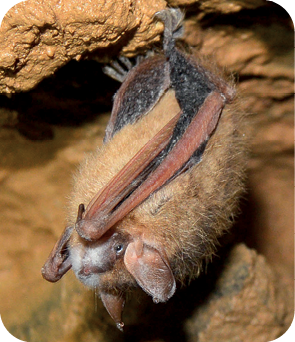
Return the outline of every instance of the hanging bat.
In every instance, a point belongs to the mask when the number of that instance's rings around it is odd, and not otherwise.
[[[174,295],[177,285],[197,276],[201,270],[204,261],[209,260],[216,250],[217,240],[231,224],[237,205],[237,200],[243,188],[244,146],[240,125],[241,116],[233,102],[236,91],[232,84],[207,68],[195,57],[187,55],[175,47],[175,40],[181,34],[183,14],[178,9],[168,9],[157,13],[156,17],[164,22],[163,52],[145,59],[129,71],[115,97],[112,112],[107,128],[103,146],[89,156],[81,165],[76,175],[69,208],[68,225],[53,249],[42,269],[42,275],[48,281],[57,282],[71,267],[79,280],[87,286],[97,290],[104,305],[119,329],[123,328],[122,315],[126,294],[132,287],[139,286],[152,297],[155,303],[167,301]],[[122,78],[121,68],[117,67],[107,71],[117,78]]]

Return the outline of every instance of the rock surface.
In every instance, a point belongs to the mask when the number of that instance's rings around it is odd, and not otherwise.
[[[107,79],[100,71],[101,67],[92,57],[105,61],[118,54],[133,55],[159,39],[163,24],[153,22],[152,15],[165,6],[166,1],[116,1],[116,6],[110,1],[55,0],[41,1],[28,0],[10,11],[2,24],[0,32],[0,85],[2,94],[20,92],[9,96],[0,95],[0,198],[2,227],[0,233],[0,314],[7,328],[17,337],[26,341],[107,341],[217,341],[268,341],[280,336],[290,325],[293,315],[293,260],[294,256],[293,235],[293,94],[294,90],[293,51],[293,28],[291,20],[279,6],[262,0],[201,1],[179,0],[168,1],[170,5],[179,5],[186,9],[185,39],[195,53],[214,56],[219,64],[228,68],[238,80],[242,107],[248,113],[249,129],[253,131],[247,191],[243,201],[240,219],[233,231],[247,246],[230,242],[209,267],[208,271],[186,288],[180,290],[167,304],[155,305],[141,291],[130,297],[124,316],[126,327],[124,335],[115,329],[113,323],[94,294],[81,286],[72,275],[68,275],[59,283],[53,285],[46,282],[40,277],[40,269],[63,228],[67,201],[66,197],[70,192],[71,174],[87,152],[101,144],[111,104],[111,98],[119,85]]]
[[[0,91],[8,93],[19,91],[26,91],[32,88],[45,77],[53,74],[55,70],[74,58],[79,60],[83,54],[90,53],[97,49],[106,50],[116,46],[118,54],[121,48],[125,55],[132,54],[137,50],[158,40],[163,27],[162,22],[151,25],[154,13],[164,8],[166,4],[164,0],[156,1],[142,1],[126,0],[122,1],[74,0],[63,1],[55,0],[27,0],[18,4],[8,11],[2,22],[0,32]]]
[[[215,285],[214,289],[209,295],[205,302],[196,308],[186,323],[186,329],[188,333],[188,341],[241,341],[245,342],[258,341],[258,342],[271,341],[281,335],[282,328],[290,318],[288,315],[288,310],[287,299],[291,292],[282,293],[278,290],[278,286],[275,275],[267,264],[265,259],[254,251],[247,249],[245,245],[237,245],[226,259],[221,273]],[[289,314],[292,318],[292,309]]]

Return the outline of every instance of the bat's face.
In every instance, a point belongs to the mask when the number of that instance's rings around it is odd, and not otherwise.
[[[97,241],[91,242],[82,239],[75,233],[71,240],[69,251],[69,257],[72,268],[77,278],[88,287],[93,288],[99,288],[101,284],[100,278],[104,273],[112,271],[118,263],[118,261],[123,259],[127,246],[130,241],[130,237],[128,235],[117,232],[107,232],[102,238]]]

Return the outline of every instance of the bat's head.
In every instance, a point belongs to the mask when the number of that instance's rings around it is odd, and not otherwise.
[[[107,310],[116,323],[118,328],[122,328],[122,322],[121,317],[125,300],[125,294],[126,288],[133,286],[138,285],[146,292],[153,297],[154,302],[165,302],[174,294],[176,287],[175,280],[172,272],[165,252],[162,247],[156,245],[146,240],[141,230],[137,229],[135,234],[126,232],[129,230],[112,228],[95,241],[89,241],[80,236],[74,227],[66,228],[63,234],[55,246],[42,270],[42,274],[45,279],[54,282],[58,280],[71,268],[72,268],[77,278],[85,285],[98,291]],[[81,210],[79,210],[77,225],[81,219]]]
[[[162,249],[147,243],[142,235],[133,236],[119,231],[114,230],[104,235],[102,238],[94,242],[90,242],[80,238],[76,233],[70,242],[71,246],[69,256],[73,271],[79,280],[87,286],[91,288],[96,288],[102,292],[110,290],[115,288],[119,290],[137,284],[145,291],[152,296],[155,302],[165,302],[174,294],[175,288],[175,281],[166,254]]]

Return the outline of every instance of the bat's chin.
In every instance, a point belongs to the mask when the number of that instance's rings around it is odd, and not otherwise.
[[[79,272],[77,273],[74,271],[77,278],[86,286],[92,289],[94,289],[98,287],[100,283],[100,275],[95,273],[87,275],[83,274],[83,272]]]

